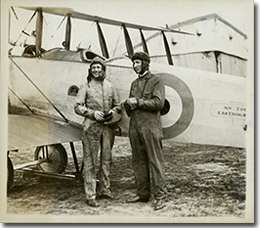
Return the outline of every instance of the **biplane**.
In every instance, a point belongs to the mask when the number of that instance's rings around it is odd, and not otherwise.
[[[151,55],[151,70],[162,77],[166,88],[166,98],[162,118],[164,139],[170,139],[180,142],[221,145],[236,147],[245,147],[246,133],[246,78],[234,75],[174,65],[174,57],[171,51],[171,45],[175,45],[174,40],[169,44],[167,34],[177,34],[181,36],[197,37],[202,34],[183,30],[179,28],[143,26],[81,13],[68,8],[19,7],[26,11],[32,12],[32,18],[36,16],[35,34],[35,43],[24,46],[19,54],[15,50],[15,45],[8,53],[10,68],[8,91],[8,153],[17,152],[21,149],[35,147],[35,161],[13,167],[11,160],[8,155],[8,188],[12,186],[14,170],[33,171],[40,175],[50,175],[63,178],[80,178],[83,167],[79,167],[73,142],[81,141],[82,123],[83,119],[74,113],[74,104],[79,87],[85,80],[91,60],[97,56],[103,58],[107,63],[108,78],[115,86],[122,101],[128,97],[130,86],[136,75],[132,68],[130,59],[134,52],[140,48]],[[90,21],[95,23],[101,52],[97,53],[90,49],[80,48],[74,51],[70,48],[73,29],[71,20]],[[61,47],[54,48],[47,50],[42,46],[44,23],[44,15],[61,16],[66,23],[64,39]],[[126,51],[116,56],[111,57],[101,25],[117,26],[122,28]],[[155,36],[146,39],[144,35],[145,31],[160,33],[162,40],[162,55],[153,55],[149,48],[149,43]],[[69,143],[74,160],[76,170],[75,175],[62,174],[67,166],[67,153],[62,143]],[[124,112],[118,127],[117,136],[127,136],[129,119]],[[133,44],[128,29],[138,30],[141,42]],[[166,63],[157,63],[161,56],[166,59]],[[15,14],[15,7],[11,7],[10,14]],[[31,169],[32,165],[39,169]],[[205,52],[213,50],[202,50]]]

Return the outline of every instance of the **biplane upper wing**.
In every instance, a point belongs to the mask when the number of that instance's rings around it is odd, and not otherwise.
[[[21,114],[8,114],[8,150],[13,150],[33,147],[36,146],[48,145],[68,142],[77,141],[81,140],[82,132],[82,128],[72,123],[67,123],[62,120],[56,119],[49,116],[42,116],[31,114],[27,115]]]
[[[127,29],[128,28],[136,29],[140,31],[143,49],[145,52],[149,53],[145,38],[144,37],[143,30],[157,31],[161,32],[163,36],[163,40],[168,61],[169,65],[173,65],[172,59],[168,42],[166,37],[164,33],[167,32],[174,33],[178,33],[190,35],[195,35],[189,32],[178,30],[171,29],[168,27],[158,27],[148,26],[137,24],[120,21],[107,18],[104,18],[83,13],[77,12],[69,8],[32,7],[19,7],[28,10],[36,11],[40,11],[39,21],[42,21],[42,13],[46,13],[54,15],[63,16],[67,16],[68,20],[66,28],[66,35],[64,44],[65,48],[69,50],[70,42],[70,36],[71,28],[70,17],[74,18],[88,21],[92,21],[97,23],[98,30],[101,49],[104,57],[109,58],[109,54],[107,48],[106,42],[99,24],[102,23],[112,25],[119,26],[123,28],[126,46],[128,56],[132,58],[134,51],[131,39]],[[40,25],[38,30],[40,31],[39,33],[41,34],[41,30],[42,25]],[[41,44],[41,41],[37,43]],[[37,50],[40,50],[39,46]]]
[[[191,33],[183,31],[166,28],[160,27],[156,27],[143,25],[125,22],[120,21],[107,18],[100,17],[82,13],[72,10],[74,9],[68,8],[60,8],[42,7],[42,12],[45,13],[61,16],[64,16],[69,14],[74,18],[83,20],[96,22],[103,23],[111,25],[120,26],[124,25],[124,26],[129,28],[156,31],[172,32],[186,34],[191,34]],[[37,10],[37,7],[19,7],[21,8],[34,11]]]

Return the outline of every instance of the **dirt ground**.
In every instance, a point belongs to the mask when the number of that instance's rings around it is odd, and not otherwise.
[[[116,198],[113,200],[104,199],[99,201],[102,207],[94,208],[87,206],[84,201],[85,195],[82,182],[78,181],[53,178],[48,178],[21,172],[15,172],[14,182],[10,190],[7,195],[7,213],[14,215],[63,215],[67,218],[75,216],[116,216],[119,218],[122,216],[128,216],[133,219],[125,222],[131,222],[141,216],[143,219],[152,217],[175,218],[199,218],[222,217],[243,218],[245,214],[246,182],[246,153],[245,149],[227,147],[176,143],[168,140],[163,142],[163,149],[169,197],[166,207],[159,211],[154,211],[152,206],[154,202],[152,199],[147,203],[126,204],[125,200],[135,194],[135,186],[131,160],[131,150],[128,138],[117,137],[115,143],[113,150],[113,161],[111,175],[111,189]],[[17,153],[10,153],[10,157],[15,165],[34,160],[33,148],[31,151],[20,151]],[[70,173],[75,171],[74,164],[69,145],[63,144],[68,153],[68,165],[64,173]],[[81,165],[82,157],[82,150],[81,143],[76,143],[75,146],[79,164]]]

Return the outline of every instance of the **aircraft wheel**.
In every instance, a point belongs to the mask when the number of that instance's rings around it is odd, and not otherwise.
[[[11,187],[13,183],[14,177],[14,170],[12,162],[10,158],[9,157],[8,155],[7,160],[7,168],[8,168],[7,172],[8,170],[7,175],[7,189],[8,191]]]
[[[61,173],[66,169],[67,163],[68,160],[66,151],[64,147],[60,144],[56,144],[52,145],[42,146],[36,148],[35,153],[35,160],[40,160],[42,163],[39,164],[39,168],[45,172],[54,173]]]

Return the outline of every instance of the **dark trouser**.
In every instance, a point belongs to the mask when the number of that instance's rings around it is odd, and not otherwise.
[[[110,192],[110,181],[109,177],[110,173],[112,158],[111,150],[113,146],[114,140],[114,130],[107,126],[103,126],[100,124],[94,124],[87,129],[84,129],[82,143],[83,141],[84,163],[84,186],[87,199],[95,199],[97,194],[100,195]],[[97,172],[98,170],[98,153],[100,149],[100,160],[99,177]],[[98,189],[96,189],[97,183],[96,185],[97,177],[99,181]]]
[[[132,156],[133,166],[137,188],[138,194],[140,198],[149,198],[151,193],[150,186],[150,178],[153,185],[154,191],[154,195],[155,199],[167,198],[166,181],[165,174],[164,174],[162,150],[161,134],[158,129],[151,129],[147,127],[140,127],[136,129],[130,129],[129,133],[130,141],[132,148]]]

